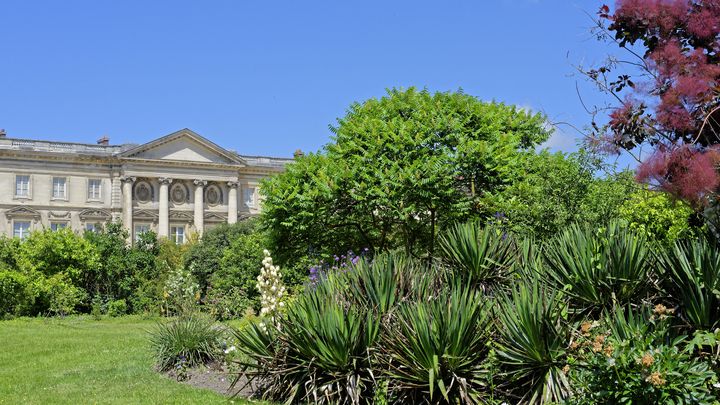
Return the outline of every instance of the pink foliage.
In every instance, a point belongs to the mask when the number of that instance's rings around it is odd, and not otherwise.
[[[659,98],[656,108],[657,120],[661,130],[683,134],[690,133],[701,125],[706,105],[714,101],[714,90],[718,87],[720,76],[720,68],[710,56],[708,49],[720,51],[720,0],[708,0],[701,2],[686,0],[617,0],[615,13],[606,17],[624,32],[641,32],[641,37],[654,38],[658,41],[645,55],[646,61],[655,78],[651,91],[644,91],[644,97],[651,95]],[[693,35],[700,39],[696,48],[689,47],[688,35]],[[635,93],[640,93],[645,86],[635,86]]]
[[[648,159],[639,166],[636,176],[639,181],[653,183],[676,197],[692,203],[697,207],[704,205],[706,201],[705,197],[720,185],[720,177],[717,172],[717,165],[720,160],[720,153],[717,148],[708,148],[704,150],[699,150],[688,145],[669,147],[661,147]]]

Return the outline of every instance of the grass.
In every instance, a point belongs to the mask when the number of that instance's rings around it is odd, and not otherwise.
[[[149,347],[147,331],[154,327],[155,321],[130,316],[96,321],[88,317],[21,319],[0,322],[0,404],[88,404],[92,403],[115,404],[228,404],[228,399],[210,390],[198,389],[177,382],[153,371],[153,358]],[[251,404],[241,399],[234,399],[234,403]]]

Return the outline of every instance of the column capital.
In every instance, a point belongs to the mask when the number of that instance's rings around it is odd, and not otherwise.
[[[121,182],[126,183],[133,183],[136,181],[136,177],[132,176],[122,176],[119,178]]]
[[[196,179],[192,182],[197,186],[199,187],[203,187],[206,186],[208,182],[206,180]]]
[[[163,178],[158,178],[159,182],[162,184],[168,185],[172,183],[173,179],[172,178],[162,177]]]
[[[227,184],[229,188],[234,189],[238,187],[239,183],[238,181],[228,181]]]

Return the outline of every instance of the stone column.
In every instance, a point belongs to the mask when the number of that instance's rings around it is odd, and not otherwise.
[[[132,187],[136,179],[136,177],[124,176],[119,179],[122,183],[122,197],[123,205],[122,203],[123,223],[125,228],[128,232],[128,241],[132,242],[134,238],[133,223]]]
[[[173,179],[169,178],[159,178],[160,183],[159,196],[159,210],[158,233],[158,237],[168,237],[169,233],[169,186],[172,182]]]
[[[238,207],[237,203],[238,199],[238,181],[231,181],[227,183],[229,188],[228,197],[228,224],[233,224],[237,222]]]
[[[238,218],[238,199],[239,183],[236,181],[231,181],[227,183],[228,187],[228,218],[227,220],[228,224],[233,224],[237,222]]]
[[[194,223],[196,231],[200,237],[203,235],[204,229],[204,188],[207,184],[207,181],[197,179],[193,181],[195,185],[194,204]]]

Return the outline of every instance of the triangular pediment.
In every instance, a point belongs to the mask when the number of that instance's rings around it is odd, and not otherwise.
[[[108,221],[111,217],[110,213],[104,210],[100,209],[87,209],[79,213],[80,220],[103,220]]]
[[[196,133],[188,129],[184,129],[131,149],[121,154],[121,157],[152,160],[169,161],[175,161],[223,164],[244,165],[244,161],[236,154],[225,149],[217,145]]]
[[[24,206],[18,206],[7,210],[5,214],[7,218],[12,218],[16,217],[25,218],[35,218],[40,219],[40,213],[32,208]]]

